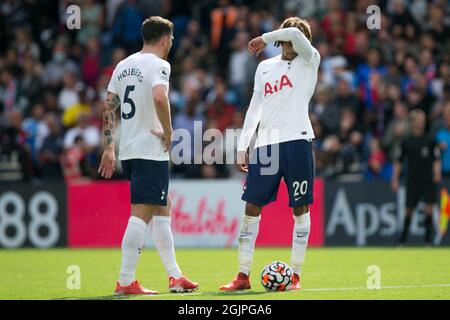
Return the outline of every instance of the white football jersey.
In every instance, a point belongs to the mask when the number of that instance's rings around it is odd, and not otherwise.
[[[320,56],[317,50],[313,47],[313,53],[309,62],[299,55],[294,59],[290,61],[286,60],[282,60],[281,55],[262,61],[258,66],[255,75],[254,91],[259,92],[262,96],[261,109],[262,107],[261,118],[259,123],[258,136],[255,147],[258,147],[292,140],[305,139],[314,139],[314,134],[308,113],[310,100],[314,92],[317,80],[318,69],[320,62]],[[271,134],[271,130],[276,130],[277,134]]]
[[[157,85],[165,85],[169,90],[170,65],[167,61],[162,59],[151,53],[143,53],[138,52],[121,61],[116,67],[114,71],[107,90],[120,96],[121,129],[119,149],[119,160],[136,159],[144,159],[162,161],[169,160],[169,153],[164,151],[164,147],[160,138],[151,133],[151,130],[162,132],[162,127],[156,113],[152,88]]]

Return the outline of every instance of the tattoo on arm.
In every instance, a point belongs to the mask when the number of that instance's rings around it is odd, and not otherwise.
[[[115,117],[115,112],[120,106],[120,100],[119,96],[109,93],[106,99],[105,106],[103,113],[103,132],[104,148],[114,146]]]

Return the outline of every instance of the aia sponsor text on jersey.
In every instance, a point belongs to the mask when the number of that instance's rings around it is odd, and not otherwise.
[[[287,75],[282,75],[279,81],[277,79],[273,85],[269,82],[266,82],[264,88],[264,97],[271,94],[276,93],[280,91],[284,88],[288,87],[292,88],[293,87],[292,83],[288,77]]]

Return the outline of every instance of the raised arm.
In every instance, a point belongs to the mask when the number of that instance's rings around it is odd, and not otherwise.
[[[102,156],[100,165],[98,171],[102,177],[107,179],[112,177],[115,170],[115,150],[114,143],[115,121],[115,114],[116,110],[120,107],[120,99],[118,95],[112,92],[108,92],[105,102],[103,106],[103,144],[104,150]]]
[[[262,40],[267,44],[272,42],[281,41],[288,41],[292,42],[293,49],[302,57],[307,61],[310,61],[313,53],[313,48],[310,42],[302,32],[298,28],[294,27],[289,27],[276,30],[271,32],[265,33],[262,36]]]

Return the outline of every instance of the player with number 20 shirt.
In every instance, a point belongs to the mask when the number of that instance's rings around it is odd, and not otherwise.
[[[242,198],[246,203],[241,232],[239,238],[239,273],[235,279],[219,289],[226,291],[243,290],[250,289],[249,275],[252,263],[255,243],[259,228],[260,215],[263,207],[276,199],[279,185],[283,177],[289,191],[289,206],[292,207],[295,221],[293,233],[291,264],[294,274],[292,289],[300,289],[300,273],[308,241],[310,229],[309,205],[313,200],[314,167],[311,140],[315,137],[308,114],[309,102],[315,89],[320,58],[318,51],[311,44],[311,31],[308,22],[297,17],[286,18],[278,30],[266,33],[249,41],[249,52],[258,55],[269,42],[282,46],[282,54],[263,61],[259,64],[255,75],[254,90],[246,116],[238,147],[238,161],[241,171],[248,172],[247,179]],[[250,141],[258,126],[259,126],[255,149],[249,162],[247,152]],[[276,161],[278,169],[271,173],[267,170],[267,163],[260,158],[265,155],[270,157],[272,167]],[[278,229],[272,232],[283,232]]]

